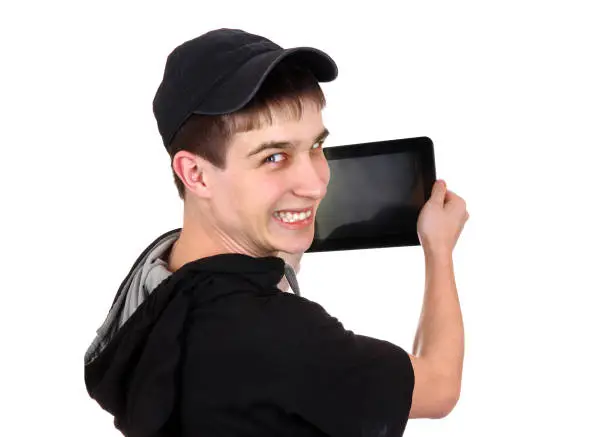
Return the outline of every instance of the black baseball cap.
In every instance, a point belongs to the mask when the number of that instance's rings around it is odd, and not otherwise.
[[[291,58],[291,61],[311,71],[318,82],[330,82],[337,77],[338,70],[336,64],[331,57],[322,51],[311,47],[300,47],[285,49],[266,38],[237,29],[222,28],[208,32],[176,47],[169,55],[166,62],[163,78],[153,100],[153,110],[165,148],[169,150],[170,144],[179,129],[192,114],[217,115],[233,112],[245,106],[254,96],[268,74],[281,60]]]

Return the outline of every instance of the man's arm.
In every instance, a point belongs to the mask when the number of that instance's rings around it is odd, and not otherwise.
[[[414,342],[413,354],[409,354],[415,377],[415,384],[409,418],[442,418],[450,413],[458,401],[460,393],[464,354],[464,331],[462,317],[454,275],[452,253],[425,252],[426,279],[424,300],[421,315]],[[278,251],[278,256],[291,265],[297,273],[300,268],[300,263],[303,253],[293,254]],[[280,290],[287,291],[290,286],[284,276],[279,285]]]
[[[454,275],[452,253],[425,253],[426,279],[424,301],[414,343],[413,353],[410,357],[415,373],[415,383],[412,406],[408,418],[442,418],[450,413],[458,401],[460,392],[464,353],[464,329]]]

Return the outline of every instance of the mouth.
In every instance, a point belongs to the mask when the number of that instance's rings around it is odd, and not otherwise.
[[[277,211],[273,213],[274,217],[286,223],[295,223],[302,222],[311,218],[313,214],[313,207],[303,209],[295,210],[285,210]]]

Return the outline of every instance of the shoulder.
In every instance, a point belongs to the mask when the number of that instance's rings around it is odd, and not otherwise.
[[[270,299],[266,304],[268,312],[272,317],[268,319],[270,323],[280,324],[293,333],[297,335],[304,335],[312,333],[312,329],[323,329],[331,327],[340,328],[344,328],[339,320],[328,313],[323,306],[318,303],[303,297],[288,293],[280,293]]]
[[[275,325],[275,329],[282,330],[284,338],[291,343],[290,349],[299,357],[302,363],[307,363],[311,360],[335,362],[339,366],[345,363],[349,366],[359,363],[370,363],[374,360],[384,361],[386,366],[411,367],[408,353],[401,347],[388,341],[359,334],[348,328],[336,317],[328,313],[324,307],[318,303],[299,296],[287,294],[276,299],[274,305],[273,317],[267,321]]]

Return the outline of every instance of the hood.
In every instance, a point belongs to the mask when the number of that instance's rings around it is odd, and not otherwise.
[[[187,294],[196,287],[207,288],[206,292],[215,295],[214,275],[218,273],[232,273],[260,287],[274,287],[284,276],[295,294],[300,295],[295,273],[291,266],[278,257],[253,258],[242,254],[224,254],[197,260],[186,264],[174,273],[168,270],[167,257],[172,246],[179,236],[181,227],[163,234],[153,241],[138,257],[117,291],[107,317],[97,331],[97,335],[85,353],[85,381],[88,392],[104,409],[115,416],[115,426],[125,433],[130,427],[130,422],[139,422],[133,417],[136,413],[128,411],[134,402],[128,399],[135,390],[134,385],[140,380],[141,387],[146,376],[139,376],[138,367],[143,367],[142,362],[147,361],[145,372],[150,372],[151,363],[155,362],[154,352],[147,354],[147,349],[164,350],[164,357],[156,357],[164,363],[168,377],[165,382],[173,386],[174,373],[167,364],[178,341],[161,348],[159,343],[170,341],[174,331],[178,339],[189,306]],[[154,419],[146,419],[151,430],[167,420],[167,415],[142,412],[148,416],[158,416]],[[166,435],[161,433],[134,432],[134,435]],[[157,387],[157,393],[166,391],[172,393],[170,386],[163,388]],[[154,385],[164,379],[157,373]],[[160,399],[160,403],[167,406],[169,399]],[[174,366],[178,360],[179,351],[175,351]],[[148,346],[156,342],[155,346]]]

